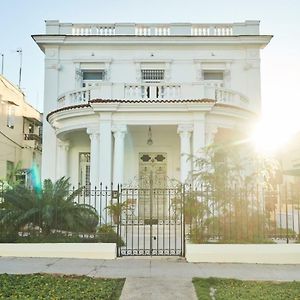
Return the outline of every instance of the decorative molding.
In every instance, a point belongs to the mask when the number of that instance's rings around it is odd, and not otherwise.
[[[95,126],[96,127],[88,127],[86,130],[87,134],[91,136],[92,135],[100,134],[99,133],[99,128]]]
[[[123,124],[119,124],[117,125],[113,125],[112,128],[112,132],[117,133],[115,132],[120,132],[127,133],[127,125]]]
[[[189,133],[193,132],[194,127],[193,124],[180,124],[179,126],[178,124],[177,133],[181,134],[182,133]]]

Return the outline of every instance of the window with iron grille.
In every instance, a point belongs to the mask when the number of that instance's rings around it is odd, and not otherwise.
[[[164,80],[165,72],[165,70],[159,69],[143,69],[142,71],[141,69],[142,80],[147,81],[160,81]]]

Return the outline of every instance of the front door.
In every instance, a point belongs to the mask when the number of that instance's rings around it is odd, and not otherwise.
[[[140,217],[147,219],[157,219],[155,220],[161,219],[165,215],[166,203],[165,204],[166,199],[162,193],[153,198],[150,194],[146,192],[150,187],[158,191],[166,188],[167,180],[167,154],[163,152],[140,152],[139,155],[139,185],[142,193],[139,198],[139,207]],[[143,196],[143,190],[146,191]]]

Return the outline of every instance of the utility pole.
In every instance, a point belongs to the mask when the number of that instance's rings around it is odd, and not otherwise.
[[[17,54],[18,52],[20,56],[20,60],[19,75],[19,83],[18,85],[21,90],[21,84],[22,68],[22,49],[20,48],[16,50]]]
[[[1,75],[3,75],[4,69],[4,55],[5,54],[1,53],[1,58],[2,56],[1,60],[2,64],[1,62]]]

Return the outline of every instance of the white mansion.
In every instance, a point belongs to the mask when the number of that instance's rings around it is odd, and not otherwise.
[[[111,24],[83,24],[61,23],[52,20],[46,22],[46,34],[34,35],[34,40],[45,54],[45,82],[42,177],[55,180],[63,176],[70,177],[73,185],[90,183],[94,187],[101,182],[106,185],[129,182],[141,175],[153,171],[157,178],[167,176],[184,182],[193,167],[188,155],[197,156],[205,145],[210,144],[218,130],[235,128],[247,132],[260,110],[260,50],[269,43],[271,36],[259,34],[259,21],[246,21],[242,23],[220,24],[196,24],[186,23],[152,24],[119,23]]]

